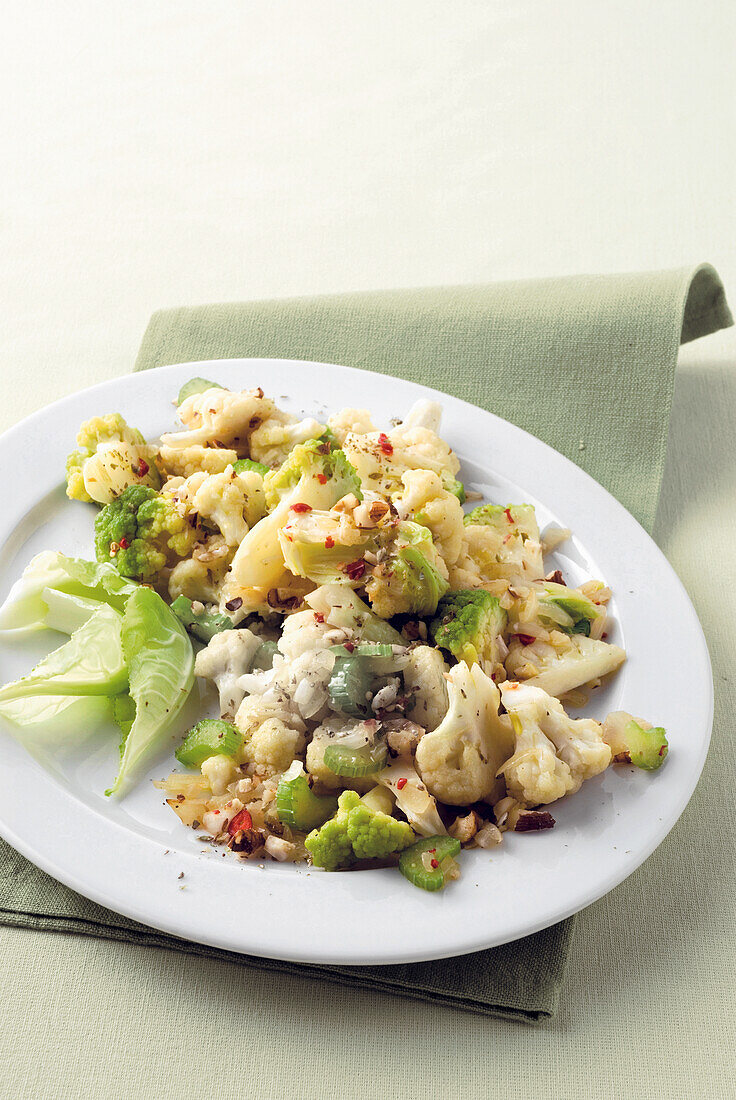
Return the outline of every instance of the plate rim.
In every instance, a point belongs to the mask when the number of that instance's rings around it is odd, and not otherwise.
[[[707,682],[702,743],[687,790],[675,799],[677,808],[651,832],[649,842],[641,847],[623,875],[617,867],[599,881],[599,887],[583,901],[564,902],[548,909],[543,918],[528,922],[514,932],[489,941],[485,936],[464,940],[464,945],[434,950],[374,950],[362,953],[297,951],[240,945],[221,935],[207,935],[206,930],[192,929],[186,915],[159,917],[139,905],[129,904],[104,890],[96,888],[48,855],[45,850],[7,824],[0,807],[0,835],[40,869],[89,899],[121,915],[180,938],[237,953],[250,954],[287,961],[339,965],[381,965],[455,957],[513,941],[550,926],[603,897],[637,869],[660,844],[675,825],[692,796],[703,769],[711,738],[713,713],[713,681],[707,643],[695,609],[680,578],[649,534],[613,495],[574,462],[537,437],[492,412],[437,389],[390,374],[379,374],[365,369],[311,360],[253,356],[198,360],[167,365],[106,380],[67,395],[29,415],[0,436],[0,451],[40,420],[64,406],[148,375],[172,374],[185,368],[210,369],[269,363],[287,368],[319,368],[359,374],[373,382],[382,379],[466,408],[473,416],[490,417],[550,456],[597,496],[634,527],[665,568],[669,582],[674,584],[697,629],[691,643],[697,643],[704,674],[703,687]],[[4,515],[0,530],[3,548],[19,522],[9,522]],[[118,822],[103,818],[108,825],[125,831],[128,842],[133,835],[137,844],[143,840]],[[178,860],[198,860],[201,853],[177,853]],[[72,791],[59,787],[65,798],[75,800]],[[147,837],[146,843],[159,843]],[[25,508],[19,519],[29,512]]]

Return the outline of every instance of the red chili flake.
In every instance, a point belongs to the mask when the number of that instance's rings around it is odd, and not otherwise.
[[[517,634],[516,637],[518,638],[522,645],[527,646],[533,644],[537,639],[533,636],[522,634]]]
[[[607,632],[603,632],[601,636],[603,640],[607,639],[608,635],[608,633]]]
[[[335,540],[331,536],[327,536],[324,543],[325,547],[329,549],[333,548],[335,544]]]
[[[129,547],[129,543],[127,539],[127,538],[124,537],[120,539],[119,546],[120,549],[126,549]]]
[[[317,480],[323,485],[327,483],[328,479],[326,475],[324,474],[317,474]]]
[[[430,854],[434,853],[436,852],[436,848],[433,848],[428,850]]]
[[[133,471],[137,476],[142,477],[146,475],[149,471],[150,467],[148,463],[144,459],[140,458],[137,465],[133,467]]]
[[[350,653],[354,652],[355,648],[355,644],[347,640],[344,644],[344,648]]]
[[[385,455],[390,456],[393,454],[394,449],[392,444],[385,433],[380,433],[378,440],[380,449]]]
[[[508,507],[504,509],[508,522],[512,524],[515,522],[509,507]]]
[[[357,580],[364,575],[366,568],[366,561],[361,559],[345,564],[344,569],[350,580]]]
[[[431,861],[431,866],[433,869],[437,869],[439,867],[439,863],[437,859],[433,858]]]
[[[314,618],[316,622],[320,623],[324,623],[325,619],[324,614],[318,612],[314,612]]]
[[[407,784],[407,778],[403,777],[398,779],[396,785],[398,790],[402,790]]]
[[[308,504],[304,503],[296,503],[291,506],[291,510],[297,513],[306,513],[312,510],[312,506]]]
[[[242,809],[230,822],[228,828],[228,833],[232,838],[239,832],[252,828],[252,819],[248,809]]]
[[[664,745],[660,748],[658,756],[663,756],[666,752],[668,747]]]

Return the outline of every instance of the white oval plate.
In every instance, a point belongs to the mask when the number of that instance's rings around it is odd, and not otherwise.
[[[7,724],[0,726],[0,835],[47,873],[95,902],[176,936],[237,952],[311,963],[378,964],[426,960],[476,951],[527,935],[569,916],[608,892],[640,865],[669,832],[689,800],[705,761],[712,720],[712,684],[708,654],[698,619],[678,578],[650,537],[614,498],[566,458],[515,426],[455,398],[400,380],[340,366],[295,361],[244,359],[176,365],[103,383],[60,401],[25,420],[0,438],[0,467],[10,475],[0,526],[0,595],[4,596],[32,555],[45,548],[93,558],[93,509],[67,500],[59,478],[80,423],[89,416],[117,410],[150,438],[176,423],[172,400],[185,380],[199,374],[236,389],[260,385],[287,410],[319,417],[345,406],[369,407],[379,425],[401,416],[419,395],[439,399],[445,408],[442,433],[461,457],[465,481],[499,503],[530,501],[537,506],[541,526],[553,521],[575,532],[554,557],[572,583],[601,576],[614,588],[612,640],[625,646],[629,656],[622,670],[585,711],[598,717],[623,708],[666,727],[671,749],[666,765],[656,773],[614,767],[553,808],[557,827],[539,835],[506,834],[500,849],[462,853],[462,878],[441,894],[427,894],[411,886],[395,869],[335,874],[290,865],[245,863],[202,844],[176,818],[149,781],[171,771],[174,755],[160,759],[128,797],[116,803],[101,794],[117,771],[117,733],[59,753],[29,752],[14,739]],[[0,643],[0,683],[20,676],[52,645],[46,632],[27,644]]]

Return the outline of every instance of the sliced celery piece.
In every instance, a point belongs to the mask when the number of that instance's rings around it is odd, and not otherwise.
[[[337,744],[327,746],[324,753],[324,765],[337,775],[355,778],[375,773],[382,770],[385,765],[387,757],[387,749],[385,744],[379,743],[372,746],[353,748]]]
[[[367,697],[374,675],[369,663],[362,658],[350,656],[337,658],[328,685],[328,693],[335,708],[343,713],[356,717],[364,717],[370,712]]]
[[[461,847],[460,841],[446,835],[439,835],[421,839],[402,852],[399,861],[399,870],[414,885],[429,892],[444,889],[447,881],[445,860],[450,859],[454,864],[454,858],[459,854]],[[426,853],[431,854],[432,859],[437,863],[437,867],[425,868],[422,857]]]
[[[307,777],[300,766],[292,778],[289,774],[293,769],[283,775],[277,788],[276,801],[277,812],[280,822],[298,830],[307,832],[320,826],[337,812],[337,798],[333,796],[320,797],[314,794],[309,785]]]
[[[193,609],[193,601],[184,595],[180,595],[171,603],[171,609],[190,634],[207,644],[217,633],[234,628],[233,620],[227,616],[218,612],[209,613],[204,610],[196,613]]]
[[[242,735],[234,725],[220,719],[203,719],[190,730],[180,747],[175,752],[176,759],[186,767],[197,768],[206,760],[215,755],[235,756],[242,744]]]

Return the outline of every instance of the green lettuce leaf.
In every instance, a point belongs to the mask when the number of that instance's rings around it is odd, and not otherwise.
[[[191,643],[182,625],[162,599],[151,589],[140,587],[129,598],[123,619],[122,642],[128,669],[130,698],[135,705],[135,716],[126,735],[125,728],[129,714],[118,720],[123,730],[123,739],[119,774],[114,784],[105,793],[109,795],[122,793],[147,757],[159,747],[166,738],[174,721],[189,697],[194,681],[194,657]]]
[[[81,740],[105,727],[109,727],[111,716],[110,698],[104,696],[42,695],[14,699],[0,702],[0,715],[23,730],[23,742],[30,738],[42,741],[69,741],[70,731],[74,731],[75,739]]]
[[[29,696],[50,695],[113,695],[125,690],[129,679],[123,649],[121,616],[109,606],[102,604],[86,622],[74,632],[68,641],[39,662],[27,676],[6,685],[0,690],[0,702]]]
[[[52,611],[49,604],[50,593],[56,592],[93,600],[122,612],[129,597],[138,587],[134,582],[121,577],[113,565],[106,563],[99,564],[69,557],[54,551],[45,551],[34,557],[19,580],[15,583],[0,610],[0,635],[18,636],[49,627],[71,634],[80,624],[78,607],[70,601],[64,606],[59,600]],[[69,614],[67,619],[64,614],[65,607]]]

